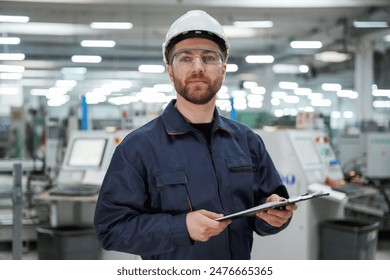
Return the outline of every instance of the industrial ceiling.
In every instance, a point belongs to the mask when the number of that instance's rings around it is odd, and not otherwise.
[[[379,21],[390,22],[390,0],[346,0],[302,1],[284,0],[274,1],[226,0],[222,1],[170,0],[161,1],[153,0],[70,0],[66,1],[58,0],[15,0],[13,1],[0,1],[0,15],[16,15],[29,17],[29,21],[25,23],[0,22],[1,37],[16,37],[21,39],[19,44],[0,45],[1,53],[22,53],[26,55],[22,61],[0,61],[1,65],[20,65],[24,67],[21,80],[3,78],[1,82],[2,86],[23,85],[23,93],[26,100],[31,99],[30,92],[34,89],[48,89],[54,86],[58,80],[67,80],[64,68],[83,67],[86,71],[67,94],[73,100],[100,87],[109,80],[131,81],[131,86],[111,94],[110,96],[135,95],[145,87],[169,83],[166,72],[155,74],[138,72],[138,67],[142,64],[164,65],[161,53],[161,46],[167,31],[174,20],[189,10],[202,8],[217,19],[224,27],[230,39],[231,49],[229,63],[237,65],[237,71],[227,73],[225,84],[230,92],[237,89],[242,89],[244,81],[253,81],[267,89],[267,93],[278,88],[278,82],[283,81],[297,82],[302,87],[309,87],[314,91],[318,91],[322,83],[339,83],[343,89],[354,89],[354,54],[356,46],[363,40],[370,40],[379,52],[387,52],[390,47],[390,42],[385,40],[390,34],[390,28],[354,28],[353,21]],[[93,29],[89,26],[93,22],[130,22],[133,28],[123,30]],[[274,64],[303,65],[309,66],[305,72],[277,74],[269,70]],[[315,55],[325,51],[335,51],[348,54],[348,59],[343,62],[329,62],[318,60]],[[292,49],[289,43],[294,40],[317,40],[322,42],[321,49]],[[235,21],[272,21],[272,28],[232,28]],[[98,47],[86,48],[81,46],[82,40],[113,40],[116,46],[109,48]],[[272,55],[274,59],[271,64],[248,64],[245,59],[249,55]],[[70,59],[75,55],[96,55],[101,57],[101,63],[75,63]],[[107,103],[108,97],[102,102]]]

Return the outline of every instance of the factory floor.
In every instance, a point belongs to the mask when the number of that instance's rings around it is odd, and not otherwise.
[[[382,232],[384,233],[379,233],[378,238],[377,249],[375,258],[378,260],[390,260],[390,232]],[[23,251],[22,260],[35,260],[39,259],[38,254],[37,246],[36,242],[29,242],[28,244],[24,244]],[[128,254],[116,252],[111,252],[103,251],[101,254],[101,259],[110,260],[134,260],[139,258]],[[2,242],[0,245],[0,260],[13,260],[12,249],[12,244]]]

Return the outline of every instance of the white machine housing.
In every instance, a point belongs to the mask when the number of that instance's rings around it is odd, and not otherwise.
[[[308,130],[282,129],[270,132],[263,130],[256,131],[262,138],[270,155],[286,186],[291,197],[315,191],[319,188],[330,192],[329,196],[299,203],[289,226],[283,231],[275,235],[264,237],[254,234],[254,242],[251,259],[293,259],[302,260],[319,258],[319,224],[324,220],[344,217],[344,205],[346,201],[345,195],[334,191],[324,184],[326,176],[336,181],[344,178],[338,161],[329,142],[328,138],[322,131]]]
[[[73,131],[70,137],[62,166],[60,169],[57,179],[57,184],[76,185],[93,185],[100,186],[111,159],[113,151],[126,132],[118,133],[111,133],[101,130],[97,131]]]
[[[71,133],[63,162],[56,180],[56,185],[60,187],[64,185],[75,189],[76,194],[78,188],[85,186],[100,188],[111,159],[113,153],[116,147],[130,131],[107,132],[102,130],[90,131],[77,131]],[[79,196],[75,195],[69,196],[47,195],[43,195],[36,198],[50,204],[50,224],[52,227],[69,226],[92,226],[94,213],[96,202],[96,195],[90,196]]]

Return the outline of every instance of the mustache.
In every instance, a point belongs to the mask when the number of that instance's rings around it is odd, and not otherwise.
[[[187,82],[192,82],[194,81],[205,82],[209,84],[211,83],[210,79],[203,74],[201,73],[195,73],[193,74],[184,81]]]

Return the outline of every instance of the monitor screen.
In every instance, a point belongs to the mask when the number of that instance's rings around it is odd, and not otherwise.
[[[372,178],[385,179],[390,178],[390,134],[386,133],[367,133],[367,164],[365,177]]]
[[[308,168],[320,165],[321,163],[314,146],[313,144],[313,140],[312,138],[304,137],[296,137],[295,140],[295,148],[297,149],[297,153],[300,160],[304,168]]]
[[[107,138],[76,138],[73,142],[71,148],[70,154],[67,165],[70,167],[100,167],[102,163],[105,150],[107,143]]]

